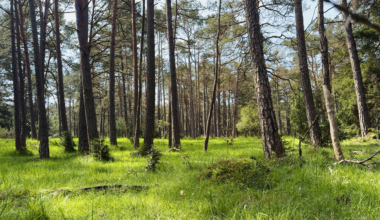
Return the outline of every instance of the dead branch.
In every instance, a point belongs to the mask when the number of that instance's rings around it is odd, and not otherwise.
[[[315,123],[316,122],[319,115],[318,114],[312,123],[307,131],[301,139],[300,137],[298,149],[299,149],[299,157],[302,157],[302,152],[301,145],[302,141],[306,138],[307,134],[308,134]]]
[[[380,161],[375,161],[373,160],[375,156],[379,153],[380,153],[380,150],[378,150],[369,157],[366,159],[361,161],[355,160],[357,159],[353,160],[342,160],[336,163],[334,163],[334,165],[344,163],[352,163],[361,165],[365,166],[369,168],[371,166],[375,165],[380,164]],[[373,162],[368,162],[368,161],[372,161]]]
[[[132,186],[114,185],[103,185],[90,187],[86,187],[77,189],[62,189],[54,190],[40,191],[40,193],[56,193],[67,192],[80,191],[99,190],[116,189],[131,190],[140,191],[144,189],[148,189],[152,187],[159,186],[158,184],[154,185],[149,185],[145,186],[137,185]]]

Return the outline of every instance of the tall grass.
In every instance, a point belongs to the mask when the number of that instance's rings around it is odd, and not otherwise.
[[[161,163],[156,172],[145,172],[146,158],[129,156],[134,150],[129,140],[125,138],[118,139],[119,147],[112,147],[110,152],[114,160],[107,162],[95,160],[91,157],[75,153],[64,153],[64,148],[57,146],[58,139],[50,139],[52,159],[39,160],[36,142],[28,140],[29,150],[33,151],[34,156],[20,156],[14,152],[14,139],[0,139],[0,219],[380,219],[380,202],[379,198],[380,188],[380,176],[378,168],[368,169],[359,165],[334,165],[332,149],[323,149],[315,150],[307,145],[303,145],[305,159],[298,159],[297,151],[291,152],[293,138],[288,138],[290,149],[286,158],[267,161],[263,157],[261,139],[239,137],[234,140],[234,145],[230,146],[227,154],[227,143],[222,139],[211,139],[208,153],[203,153],[203,139],[192,140],[188,139],[182,140],[182,152],[170,152],[165,139],[155,139],[155,147],[162,151]],[[233,182],[217,183],[211,181],[198,179],[198,175],[208,167],[221,160],[254,157],[261,163],[269,167],[270,171],[266,181],[272,186],[264,190],[237,185]],[[355,140],[343,141],[343,147],[346,157],[364,158],[380,146],[374,141],[360,142]],[[115,189],[82,191],[74,189],[91,186],[115,184],[129,186],[152,186],[148,189]],[[364,154],[353,154],[351,150],[361,150]],[[56,191],[61,189],[66,189],[74,191]]]

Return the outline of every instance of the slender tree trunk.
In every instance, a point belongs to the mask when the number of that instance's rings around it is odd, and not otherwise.
[[[13,85],[14,97],[14,116],[15,146],[17,151],[19,151],[23,150],[23,148],[21,142],[21,127],[20,129],[21,124],[20,115],[21,117],[20,111],[20,107],[21,107],[20,103],[19,90],[19,75],[17,67],[17,63],[16,44],[15,39],[16,39],[15,35],[14,8],[14,0],[11,0],[10,18],[11,40],[12,62]]]
[[[26,148],[26,116],[25,95],[24,96],[25,92],[24,85],[25,87],[24,79],[24,75],[25,69],[22,69],[22,65],[21,46],[20,27],[19,22],[18,9],[17,11],[18,0],[14,0],[14,6],[15,18],[16,22],[15,23],[16,27],[17,47],[18,68],[19,84],[19,93],[20,115],[20,144],[23,149]]]
[[[181,148],[180,135],[180,126],[179,107],[177,87],[177,77],[176,73],[175,54],[174,55],[175,47],[173,34],[172,21],[171,0],[166,0],[166,8],[167,26],[167,30],[169,50],[169,65],[170,65],[171,97],[170,106],[171,114],[169,117],[171,121],[170,127],[172,136],[172,143],[171,147],[179,149]]]
[[[210,131],[211,120],[216,98],[216,94],[218,79],[218,74],[219,70],[218,67],[219,61],[218,63],[219,55],[218,57],[219,52],[219,48],[220,28],[220,24],[221,10],[221,6],[222,0],[219,0],[218,15],[218,25],[216,43],[216,59],[214,71],[214,77],[215,77],[214,81],[213,92],[211,101],[210,110],[207,122],[206,129],[206,135],[204,145],[204,152],[207,152],[208,148],[208,146]]]
[[[315,122],[313,126],[312,126],[313,122],[317,116],[313,99],[312,91],[309,74],[307,59],[306,47],[304,29],[302,7],[302,0],[294,0],[295,9],[296,23],[297,34],[298,52],[299,62],[301,77],[301,82],[303,90],[303,97],[305,105],[308,125],[313,127],[310,131],[310,136],[311,142],[314,147],[321,147],[321,133],[318,121]]]
[[[38,131],[39,135],[38,136],[40,140],[39,151],[40,158],[49,158],[49,147],[48,126],[46,114],[44,94],[44,81],[43,66],[41,65],[44,57],[40,56],[39,45],[38,46],[37,25],[35,11],[34,2],[33,0],[29,0],[30,12],[30,16],[32,28],[33,42],[35,71],[36,75],[37,96],[38,106]]]
[[[235,138],[236,136],[236,126],[238,118],[238,102],[237,104],[238,99],[238,95],[239,77],[239,67],[238,70],[236,74],[235,90],[234,95],[234,105],[233,120],[232,137]]]
[[[132,53],[133,61],[133,65],[134,85],[134,119],[133,123],[134,127],[134,133],[136,134],[138,128],[137,127],[138,120],[139,120],[138,116],[138,112],[139,92],[139,80],[138,69],[137,48],[137,43],[136,22],[136,9],[135,0],[132,0],[131,5],[132,3],[132,43],[133,49]],[[134,143],[134,147],[136,150],[139,146],[139,141],[137,140],[139,137],[135,135]]]
[[[203,135],[206,136],[206,128],[207,124],[206,126],[207,121],[206,117],[207,107],[207,92],[206,79],[205,75],[206,71],[204,69],[203,71]],[[205,65],[205,61],[203,61],[203,68]]]
[[[194,116],[194,111],[193,92],[192,79],[191,60],[190,39],[189,33],[188,35],[188,74],[189,92],[189,112],[190,120],[189,124],[190,129],[189,130],[190,136],[191,138],[195,138],[195,132],[194,123],[195,125]]]
[[[275,114],[273,107],[271,93],[263,51],[263,44],[262,35],[260,30],[259,13],[259,1],[255,0],[245,0],[245,6],[248,30],[248,34],[250,47],[251,63],[254,74],[254,80],[257,99],[258,112],[260,124],[263,147],[265,157],[269,159],[273,150],[275,152],[277,157],[281,157],[285,155],[285,151],[278,133],[278,131]]]
[[[54,5],[55,13],[55,22],[56,42],[56,50],[57,58],[58,72],[58,76],[59,86],[58,84],[59,92],[59,109],[62,126],[62,130],[64,131],[68,131],[68,126],[66,113],[65,102],[64,94],[63,73],[62,64],[60,38],[60,31],[59,10],[59,4],[58,0],[54,0],[55,6]]]
[[[22,39],[24,48],[25,66],[27,74],[28,84],[28,91],[29,111],[30,116],[31,134],[31,138],[33,139],[37,139],[37,136],[35,124],[35,117],[33,101],[32,81],[31,76],[30,62],[29,55],[27,40],[25,35],[24,26],[24,20],[25,22],[22,5],[23,4],[19,4],[20,18],[20,32]]]
[[[327,38],[325,34],[324,19],[323,0],[318,0],[318,23],[320,39],[320,46],[321,54],[323,69],[323,91],[325,99],[325,103],[327,111],[330,127],[330,133],[334,151],[334,155],[337,160],[343,160],[344,156],[340,144],[338,134],[338,130],[337,121],[335,115],[334,107],[331,94],[330,75],[329,69],[328,52],[328,43]]]
[[[154,31],[154,0],[147,0],[147,74],[146,97],[146,107],[145,128],[144,145],[146,150],[152,149],[153,145],[154,134],[155,120],[155,78],[155,43],[154,38],[155,40]]]
[[[368,128],[370,127],[369,122],[368,110],[366,102],[365,91],[363,83],[361,69],[355,40],[353,34],[352,28],[352,24],[350,20],[349,15],[343,11],[342,12],[343,21],[346,35],[346,41],[350,58],[354,81],[358,110],[359,120],[361,131],[362,138],[368,134]],[[340,0],[342,7],[347,7],[347,0]]]
[[[118,0],[114,0],[113,2],[113,6],[112,27],[111,35],[110,56],[110,63],[109,84],[109,130],[110,144],[113,145],[117,145],[116,125],[115,104],[115,57],[116,35],[116,22],[117,12]]]
[[[90,144],[93,139],[99,138],[99,134],[97,129],[96,112],[93,93],[92,81],[90,61],[90,46],[88,42],[88,0],[75,0],[76,15],[77,23],[77,30],[79,42],[81,63],[82,63],[81,68],[84,104],[85,110],[88,141]]]

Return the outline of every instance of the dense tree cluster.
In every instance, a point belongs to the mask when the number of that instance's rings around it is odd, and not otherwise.
[[[340,6],[319,0],[314,3],[316,13],[310,24],[305,24],[303,12],[307,3],[300,0],[289,1],[223,0],[209,2],[184,0],[167,1],[103,0],[28,0],[11,0],[0,3],[0,137],[14,137],[16,150],[26,149],[26,137],[40,140],[40,158],[49,158],[49,137],[65,135],[79,138],[78,151],[88,152],[92,142],[109,136],[111,145],[117,145],[117,137],[129,137],[137,150],[151,151],[154,138],[169,138],[169,147],[181,149],[180,138],[186,136],[193,138],[205,136],[204,150],[207,151],[208,137],[235,137],[239,135],[256,135],[262,138],[263,150],[266,158],[270,158],[273,152],[279,158],[286,154],[281,137],[287,135],[301,136],[310,129],[310,143],[316,147],[333,146],[336,160],[344,160],[339,141],[348,136],[357,135],[365,137],[371,132],[378,132],[380,108],[380,35],[377,28],[380,21],[380,3],[376,0],[346,2],[342,0]],[[338,10],[340,14],[333,18],[325,18],[325,11]],[[141,148],[139,138],[145,139]]]

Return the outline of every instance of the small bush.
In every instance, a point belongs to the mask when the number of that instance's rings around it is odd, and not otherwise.
[[[267,179],[269,173],[269,169],[264,166],[260,164],[255,160],[249,159],[241,159],[237,160],[223,160],[206,169],[203,173],[198,176],[199,179],[209,179],[216,182],[233,182],[239,185],[261,189],[266,189],[269,185]]]
[[[156,149],[155,150],[153,146],[151,149],[147,151],[147,157],[148,155],[147,163],[148,163],[145,168],[146,168],[146,171],[152,171],[154,172],[156,170],[157,166],[160,162],[159,162],[162,155],[160,151],[161,150]]]
[[[110,150],[108,146],[103,144],[104,140],[96,139],[95,139],[91,141],[91,152],[94,158],[100,161],[104,160],[105,161],[111,160],[112,158],[109,152]]]
[[[73,148],[76,146],[75,142],[74,142],[70,132],[66,131],[64,131],[63,130],[62,135],[60,138],[60,145],[64,147],[65,148],[65,152],[74,152],[77,151]]]

